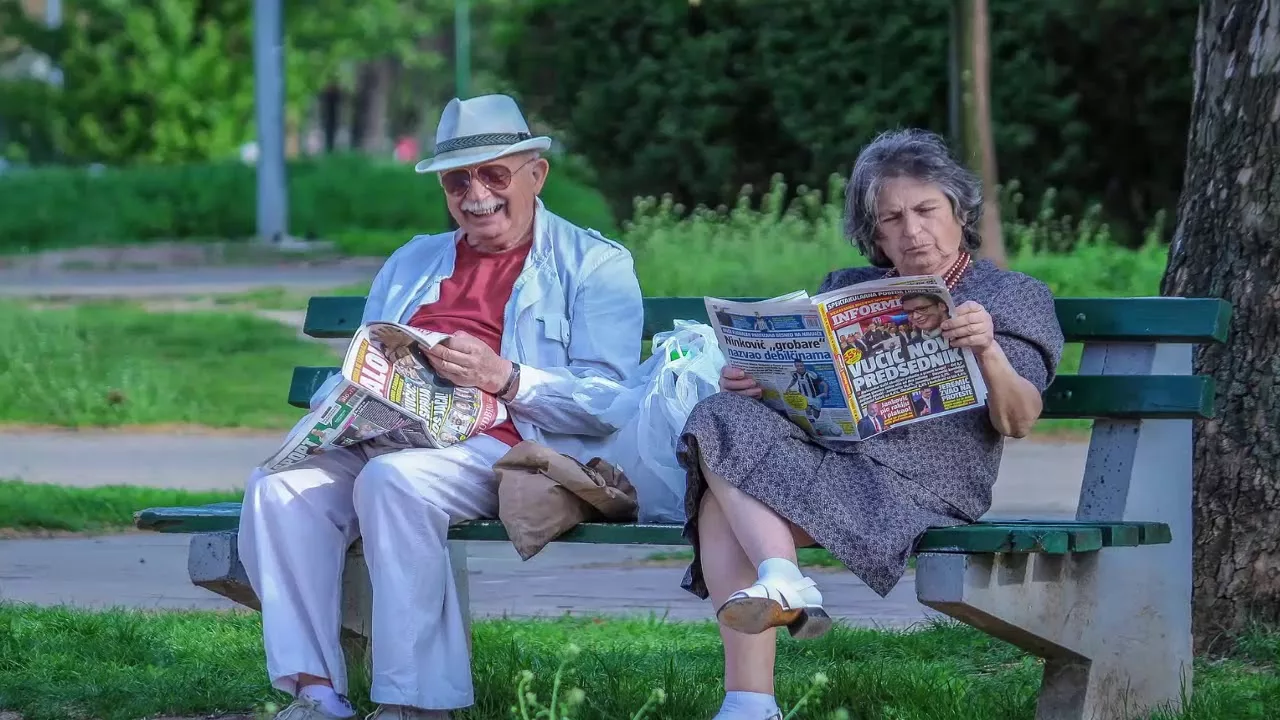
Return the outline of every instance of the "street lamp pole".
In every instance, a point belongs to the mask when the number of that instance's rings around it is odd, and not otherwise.
[[[257,236],[259,242],[282,243],[287,239],[288,202],[286,180],[284,139],[283,13],[281,0],[254,0],[253,43],[257,152]]]
[[[469,6],[469,0],[455,0],[454,51],[455,85],[455,96],[463,100],[469,95],[471,74],[470,63],[471,34]],[[446,217],[451,231],[456,230],[458,226],[452,215],[448,210],[446,198]]]

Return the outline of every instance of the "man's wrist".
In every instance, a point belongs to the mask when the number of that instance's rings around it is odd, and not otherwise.
[[[506,361],[507,369],[506,373],[501,378],[501,382],[493,392],[500,399],[507,400],[514,395],[519,386],[520,370],[520,364],[510,361]]]

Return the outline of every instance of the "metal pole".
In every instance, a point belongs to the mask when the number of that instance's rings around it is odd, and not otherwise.
[[[466,99],[470,92],[470,52],[471,40],[469,6],[468,0],[455,0],[454,52],[455,80],[455,96],[461,99]],[[446,197],[446,217],[450,231],[458,230],[458,225],[449,210]]]
[[[468,0],[455,0],[455,84],[457,97],[464,99],[470,94],[470,56],[471,36]]]
[[[256,117],[258,150],[257,165],[257,233],[259,242],[283,242],[287,236],[288,204],[285,165],[284,136],[284,100],[282,0],[254,0],[254,60]]]
[[[61,28],[63,16],[61,0],[46,0],[45,12],[46,26],[51,29]],[[51,63],[50,74],[50,80],[56,87],[61,87],[63,83],[63,77],[62,72],[52,58],[50,58]]]

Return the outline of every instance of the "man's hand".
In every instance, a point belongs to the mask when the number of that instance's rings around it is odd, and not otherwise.
[[[968,301],[956,307],[953,317],[946,320],[940,326],[943,336],[952,347],[970,347],[975,355],[980,357],[994,346],[994,332],[992,318],[982,305],[972,301]]]
[[[512,363],[498,355],[484,342],[465,332],[459,331],[443,342],[426,351],[433,369],[442,377],[462,387],[474,387],[495,395],[506,383],[512,368]]]
[[[722,369],[720,381],[720,387],[722,391],[731,392],[758,399],[762,397],[763,391],[756,379],[740,369],[726,364]]]

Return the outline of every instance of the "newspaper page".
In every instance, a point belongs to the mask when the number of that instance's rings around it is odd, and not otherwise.
[[[763,388],[762,401],[812,435],[833,439],[856,439],[856,422],[840,388],[842,367],[828,342],[818,309],[802,290],[789,295],[754,303],[735,302],[711,297],[704,298],[708,315],[727,363],[750,373]]]
[[[340,370],[341,380],[294,430],[280,448],[262,466],[265,470],[275,472],[319,453],[389,434],[399,442],[415,447],[445,448],[506,421],[506,405],[495,397],[476,388],[457,386],[434,373],[423,350],[447,339],[447,335],[422,331],[399,323],[377,322],[362,326],[352,339]]]
[[[953,348],[941,334],[940,324],[954,313],[954,302],[943,280],[935,276],[920,276],[868,282],[834,291],[813,298],[826,334],[842,358],[840,380],[844,398],[856,421],[858,438],[865,439],[900,425],[910,424],[985,405],[986,388],[972,352],[967,348]]]

